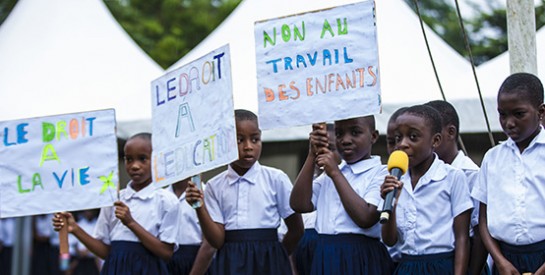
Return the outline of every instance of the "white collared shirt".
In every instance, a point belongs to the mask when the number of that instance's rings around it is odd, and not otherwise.
[[[176,239],[180,222],[179,219],[179,203],[176,197],[170,192],[161,188],[157,189],[153,184],[149,184],[148,186],[137,192],[131,188],[130,182],[126,188],[120,191],[120,200],[129,207],[132,218],[145,229],[164,243],[175,244],[175,249],[177,249]],[[113,241],[127,241],[140,242],[137,236],[117,218],[115,216],[115,207],[106,207],[101,209],[95,228],[94,237],[108,245]]]
[[[455,158],[451,164],[454,167],[459,169],[463,171],[466,176],[470,192],[473,190],[479,171],[479,167],[467,156],[460,150]],[[474,236],[473,227],[478,226],[479,206],[479,201],[473,198],[473,204],[474,208],[472,211],[470,223],[470,237]]]
[[[331,178],[324,173],[313,181],[313,189],[312,202],[315,207],[317,213],[316,222],[316,229],[319,234],[331,234],[335,235],[344,233],[361,234],[375,238],[380,238],[380,226],[379,222],[370,228],[365,229],[360,227],[353,221],[344,208],[339,195]],[[380,187],[383,182],[387,172],[386,166],[382,165],[380,158],[378,156],[374,156],[369,159],[363,160],[353,164],[348,164],[343,160],[339,166],[342,173],[354,191],[368,203],[373,205],[378,206],[380,201]]]
[[[428,171],[421,177],[413,190],[411,183],[410,173],[408,172],[402,176],[403,188],[398,200],[396,211],[396,219],[398,230],[398,240],[397,247],[402,254],[416,255],[433,254],[453,251],[455,247],[455,241],[453,225],[455,217],[474,206],[473,205],[464,173],[458,169],[446,164],[436,156]]]
[[[545,132],[542,128],[539,133],[521,154],[515,142],[511,139],[492,148],[485,154],[475,187],[472,192],[472,196],[487,205],[488,229],[493,238],[514,245],[524,245],[539,242],[545,239],[545,143]]]
[[[4,218],[0,220],[0,244],[2,244],[2,246],[8,247],[12,247],[14,243],[15,233],[15,218]]]
[[[196,212],[192,207],[192,206],[187,203],[186,198],[186,194],[184,191],[178,199],[180,206],[180,226],[177,238],[177,243],[184,245],[200,245],[202,242],[202,233]],[[171,184],[167,189],[174,194],[174,190]]]
[[[205,190],[205,203],[208,211],[213,221],[224,225],[226,230],[278,228],[280,224],[280,218],[285,219],[294,213],[289,204],[289,199],[292,187],[292,184],[288,176],[282,171],[278,169],[261,165],[257,161],[243,176],[239,176],[229,165],[227,170],[214,177],[209,181]]]

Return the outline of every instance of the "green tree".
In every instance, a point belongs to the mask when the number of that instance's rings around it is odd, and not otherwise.
[[[137,43],[157,62],[164,68],[169,67],[192,49],[222,22],[240,2],[240,0],[131,0],[127,1],[106,1],[107,5],[118,21]]]
[[[478,65],[504,52],[508,49],[507,42],[507,25],[506,12],[505,8],[500,5],[498,0],[490,0],[486,3],[488,11],[483,11],[476,4],[471,5],[475,15],[470,18],[463,18],[464,24],[476,65]],[[428,25],[452,47],[468,59],[469,54],[465,46],[464,38],[461,31],[458,17],[455,5],[455,0],[417,0],[422,19]],[[538,29],[545,25],[545,0],[541,0],[541,5],[536,8],[536,28]],[[412,8],[416,11],[415,0],[405,0]]]

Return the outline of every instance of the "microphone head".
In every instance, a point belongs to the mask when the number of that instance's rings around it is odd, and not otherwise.
[[[400,150],[395,150],[397,151],[392,152],[388,160],[387,166],[388,171],[390,171],[394,168],[397,168],[401,170],[404,175],[407,172],[408,168],[408,162],[409,164],[408,156],[404,151]]]

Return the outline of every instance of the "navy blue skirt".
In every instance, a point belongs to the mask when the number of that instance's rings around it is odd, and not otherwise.
[[[361,234],[345,234],[333,235],[319,234],[315,253],[312,264],[311,274],[368,274],[372,275],[379,274],[391,274],[393,270],[393,263],[387,250],[383,243],[380,242],[379,239],[371,238]]]
[[[545,263],[545,240],[540,242],[532,244],[526,245],[511,245],[503,242],[499,242],[501,252],[506,259],[521,273],[528,272],[535,273],[539,267]],[[493,270],[493,274],[499,274],[497,269],[494,266]]]
[[[178,249],[173,255],[167,266],[170,274],[182,275],[189,274],[192,268],[199,250],[200,245],[179,245]]]
[[[443,275],[454,274],[454,252],[445,252],[447,253],[442,253],[422,255],[411,255],[403,254],[394,274],[401,274],[406,275],[413,274],[432,275],[441,274]]]
[[[294,250],[296,268],[299,275],[309,275],[311,272],[312,261],[315,251],[316,243],[317,245],[318,234],[315,229],[305,229],[305,232],[302,238],[299,242],[297,247],[295,251]]]
[[[9,275],[11,274],[12,260],[13,248],[11,247],[3,247],[0,251],[0,274],[4,274]]]
[[[290,274],[292,273],[287,253],[278,240],[277,229],[249,229],[247,230],[231,230],[225,231],[225,240],[224,244],[217,252],[216,257],[210,268],[211,273],[220,275],[227,274],[242,274],[255,275],[253,274],[264,275],[269,274],[273,275]]]
[[[147,249],[139,242],[121,241],[112,241],[109,254],[106,258],[100,274],[116,275],[115,274],[121,275],[128,274],[136,275],[139,274],[168,274],[166,261],[162,260]]]

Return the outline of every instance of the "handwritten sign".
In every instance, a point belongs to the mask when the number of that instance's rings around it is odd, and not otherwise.
[[[153,136],[152,171],[154,183],[159,186],[164,186],[200,173],[229,163],[238,159],[232,90],[230,64],[230,54],[228,44],[190,63],[175,70],[152,82],[152,128]]]
[[[324,10],[256,22],[255,27],[255,40],[260,125],[264,129],[306,125],[316,122],[329,121],[380,113],[381,107],[378,55],[375,19],[374,14],[374,1],[367,1]]]
[[[0,122],[0,218],[51,213],[61,211],[75,211],[112,205],[116,198],[118,179],[118,161],[117,140],[115,132],[115,112],[113,109]]]

